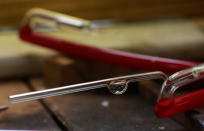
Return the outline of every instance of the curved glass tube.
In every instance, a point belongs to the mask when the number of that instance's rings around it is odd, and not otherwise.
[[[161,101],[163,99],[169,99],[170,101],[169,105],[170,104],[172,103],[173,95],[177,89],[189,84],[193,82],[201,79],[204,78],[204,64],[200,64],[200,65],[187,69],[177,72],[170,76],[169,77],[163,84],[161,89],[160,94],[158,98],[158,101]]]
[[[125,76],[112,78],[96,81],[78,84],[60,87],[55,88],[51,89],[47,89],[38,91],[31,92],[15,95],[9,96],[9,99],[11,103],[14,103],[26,101],[39,99],[48,97],[60,95],[73,93],[76,92],[89,90],[98,88],[107,87],[110,91],[112,93],[117,95],[122,94],[126,91],[128,87],[128,83],[133,82],[146,80],[159,79],[163,79],[163,80],[167,79],[167,76],[162,72],[157,71],[155,72],[144,73],[138,74]]]

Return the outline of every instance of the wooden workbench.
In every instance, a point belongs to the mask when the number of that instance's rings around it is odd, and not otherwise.
[[[0,112],[0,129],[7,129],[52,130],[58,130],[89,131],[115,131],[113,130],[122,131],[133,131],[137,130],[140,131],[144,131],[169,130],[184,130],[184,128],[172,120],[170,119],[165,119],[161,120],[156,118],[153,113],[153,106],[146,102],[137,94],[136,90],[131,91],[131,94],[127,94],[122,96],[114,96],[104,89],[104,90],[89,91],[80,93],[49,98],[44,100],[27,102],[10,105],[8,110]],[[28,79],[9,80],[0,82],[0,101],[1,105],[6,104],[8,95],[19,93],[26,92],[33,90],[38,90],[44,88],[41,78],[26,78]]]
[[[0,129],[14,129],[39,130],[86,131],[138,131],[147,131],[170,130],[168,131],[177,130],[187,130],[181,125],[170,118],[164,119],[160,119],[156,118],[153,112],[153,105],[140,96],[138,92],[138,83],[133,83],[129,88],[126,94],[119,96],[112,95],[107,88],[105,88],[89,91],[66,95],[48,98],[41,100],[25,102],[9,105],[9,109],[4,111],[0,112]],[[59,57],[50,58],[45,61],[44,65],[47,69],[44,69],[44,82],[42,76],[30,77],[27,76],[22,78],[6,80],[2,80],[0,83],[0,101],[1,105],[8,105],[8,96],[14,94],[49,88],[58,86],[57,85],[66,85],[96,80],[106,78],[113,76],[124,75],[135,72],[135,70],[101,63],[97,63],[89,61],[77,60],[69,59],[66,57],[59,56]],[[45,75],[51,75],[51,78]],[[91,72],[87,73],[91,68]],[[43,83],[45,82],[47,86]]]

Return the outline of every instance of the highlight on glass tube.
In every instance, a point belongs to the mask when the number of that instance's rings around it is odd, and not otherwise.
[[[107,88],[111,91],[110,92],[116,95],[122,94],[127,90],[129,82],[134,82],[146,80],[159,79],[166,80],[167,78],[167,76],[162,72],[156,71],[154,72],[144,73],[132,75],[130,75],[119,77],[112,78],[101,80],[90,82],[72,85],[54,88],[31,92],[20,94],[9,96],[9,99],[10,103],[14,103],[26,101],[33,100],[55,96],[73,93],[83,91],[100,88],[105,87],[109,87]]]
[[[161,91],[154,109],[155,115],[160,118],[163,118],[181,113],[204,105],[203,100],[204,102],[204,89],[200,89],[192,92],[189,92],[185,94],[175,97],[172,96],[175,94],[175,91],[184,86],[204,78],[204,65],[202,64],[197,66],[187,69],[183,70],[172,75],[163,83]]]
[[[186,69],[175,73],[168,77],[168,79],[164,82],[160,91],[160,96],[159,94],[158,101],[160,101],[162,99],[168,99],[172,100],[173,96],[173,95],[177,89],[178,89],[193,82],[197,81],[204,78],[204,64],[200,64],[200,65],[192,67],[193,68]]]

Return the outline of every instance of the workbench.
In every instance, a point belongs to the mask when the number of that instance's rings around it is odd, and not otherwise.
[[[174,121],[168,118],[166,119],[158,119],[154,116],[153,111],[153,106],[146,101],[140,96],[138,95],[137,90],[133,89],[132,88],[131,92],[121,96],[115,96],[109,93],[107,89],[103,88],[105,89],[100,89],[73,94],[54,97],[36,101],[32,101],[14,104],[9,106],[9,109],[1,112],[0,119],[0,129],[21,129],[32,130],[58,130],[89,131],[130,131],[145,131],[170,130],[185,130],[183,127]],[[35,90],[43,89],[42,79],[38,77],[34,78],[30,78],[11,80],[5,80],[0,82],[0,98],[1,104],[6,104],[7,99],[8,95],[26,92],[30,91]]]

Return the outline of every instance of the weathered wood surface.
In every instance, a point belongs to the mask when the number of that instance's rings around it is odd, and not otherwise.
[[[63,85],[80,83],[81,82],[86,81],[90,81],[103,79],[123,75],[127,75],[134,72],[134,70],[122,67],[117,67],[110,64],[106,64],[98,62],[88,61],[77,59],[67,58],[69,57],[63,56],[55,56],[45,60],[43,66],[44,64],[43,71],[44,81],[46,85],[46,86],[51,87],[63,86]]]
[[[167,118],[162,120],[156,118],[153,113],[153,107],[147,103],[140,97],[138,95],[136,91],[129,94],[119,96],[115,96],[111,94],[106,89],[106,92],[104,88],[103,92],[99,91],[94,91],[96,90],[72,94],[54,97],[48,98],[42,100],[45,104],[64,124],[67,129],[75,131],[93,131],[97,130],[112,131],[151,131],[166,130],[170,131],[177,130],[185,130],[183,127],[176,123],[172,120]],[[45,87],[42,83],[42,79],[31,79],[30,83],[36,91],[37,90],[45,89]]]
[[[184,17],[203,16],[204,12],[203,8],[204,4],[203,0],[164,0],[166,1],[161,0],[153,1],[154,0],[149,1],[145,0],[119,0],[115,1],[103,0],[104,1],[98,0],[88,0],[85,2],[81,0],[43,0],[45,1],[37,0],[28,0],[30,1],[22,0],[8,0],[6,1],[0,1],[1,12],[0,15],[0,26],[20,26],[20,23],[23,16],[30,8],[37,7],[58,11],[72,15],[84,18],[91,19],[120,19],[131,20],[140,19],[138,20],[146,19],[174,17]]]
[[[72,83],[72,84],[76,83],[80,83],[82,81],[80,77],[79,77],[81,74],[77,72],[77,68],[74,66],[76,65],[74,60],[65,58],[66,57],[59,57],[55,56],[45,60],[43,66],[43,71],[44,81],[48,87],[55,87],[64,85]]]
[[[45,108],[37,101],[33,101],[29,102],[21,103],[17,104],[9,105],[9,109],[4,111],[0,112],[0,129],[22,130],[60,130],[55,122],[51,116]],[[14,94],[26,92],[30,91],[24,82],[19,80],[14,80],[10,81],[0,81],[0,105],[7,105],[8,103],[8,96],[12,94]]]
[[[123,131],[126,130],[136,130],[140,131],[142,130],[146,131],[153,130],[151,131],[164,130],[185,130],[182,126],[169,119],[164,120],[160,120],[154,117],[153,111],[153,107],[147,103],[137,94],[136,90],[132,90],[130,94],[122,96],[115,96],[110,94],[107,89],[102,89],[104,90],[82,92],[71,95],[67,95],[56,97],[54,97],[39,101],[32,101],[10,105],[8,110],[0,112],[0,129],[16,129],[23,130],[21,129],[32,130],[74,130],[78,131],[83,130],[106,130],[104,131],[113,130]],[[45,89],[45,87],[42,83],[42,79],[33,79],[31,78],[29,82],[21,81],[20,80],[14,81],[15,80],[1,81],[0,84],[0,104],[3,105],[7,104],[8,95],[21,93],[30,91],[34,89]],[[125,71],[121,71],[124,73]]]
[[[139,130],[172,130],[176,129],[180,130],[184,128],[180,127],[170,119],[160,120],[155,117],[153,113],[153,106],[146,103],[142,98],[138,96],[136,87],[138,86],[133,83],[128,90],[128,94],[120,96],[115,96],[110,93],[107,88],[100,89],[73,94],[49,98],[42,100],[47,106],[64,124],[68,129],[75,130]],[[122,67],[119,67],[107,64],[93,62],[89,61],[85,61],[77,59],[73,59],[63,56],[57,56],[52,59],[48,59],[45,63],[44,72],[44,84],[41,79],[31,79],[30,84],[34,90],[39,90],[47,88],[44,85],[48,85],[48,87],[53,87],[66,85],[73,84],[77,83],[71,76],[77,76],[78,83],[90,81],[102,79],[111,77],[115,76],[126,75],[137,71],[133,70]],[[49,79],[51,75],[53,78]],[[54,77],[58,78],[56,81]]]
[[[78,82],[74,81],[73,81],[71,77],[67,76],[68,77],[63,77],[66,73],[73,75],[73,70],[76,76],[78,76],[77,80],[81,79],[79,80],[82,81],[80,82],[97,80],[117,76],[132,74],[136,72],[137,74],[138,72],[137,70],[133,70],[123,67],[117,67],[112,65],[93,62],[89,62],[77,59],[71,59],[67,57],[63,56],[57,56],[53,59],[48,59],[49,62],[50,63],[46,62],[45,70],[49,68],[49,71],[45,72],[44,77],[45,81],[45,85],[49,86],[50,87],[55,87],[64,85],[69,84],[74,84]],[[203,114],[203,109],[198,109],[193,112],[187,112],[184,114],[177,115],[173,117],[172,118],[182,124],[187,128],[193,130],[203,130],[203,123],[202,119],[203,117],[202,112]],[[144,82],[139,82],[137,90],[142,97],[147,101],[151,101],[151,105],[155,104],[163,81],[156,81],[158,82],[150,81],[142,81]],[[58,81],[55,81],[55,79],[47,79],[51,74],[55,76],[58,76]],[[52,71],[56,69],[56,70],[63,69],[63,70],[67,69],[66,72],[62,72],[62,71],[56,75],[55,71]],[[136,93],[136,88],[132,87],[129,87],[128,91],[131,92]],[[109,93],[104,89],[98,91],[94,92],[100,94],[95,94],[101,96],[100,93],[103,92]],[[47,103],[51,103],[52,106],[52,102],[59,98],[57,97],[55,100],[55,98],[48,99]],[[72,64],[68,63],[64,64],[64,62],[57,60],[56,59],[62,59],[65,61],[72,61]],[[199,87],[203,84],[201,82],[197,82],[194,86]],[[61,77],[62,81],[66,81],[66,84],[59,81],[59,77],[60,79]],[[34,87],[39,87],[35,83],[37,82],[32,82],[34,83]],[[60,101],[63,101],[63,98],[59,97]],[[67,97],[72,99],[72,94],[71,96],[67,96]],[[79,93],[79,97],[82,94],[83,97],[83,93]],[[51,65],[55,65],[56,66],[51,66]],[[76,74],[80,74],[81,75],[76,75]],[[123,98],[121,99],[125,99],[127,98]],[[152,107],[152,111],[153,113],[153,109]],[[138,85],[133,85],[136,86]],[[61,104],[60,107],[62,106]]]

